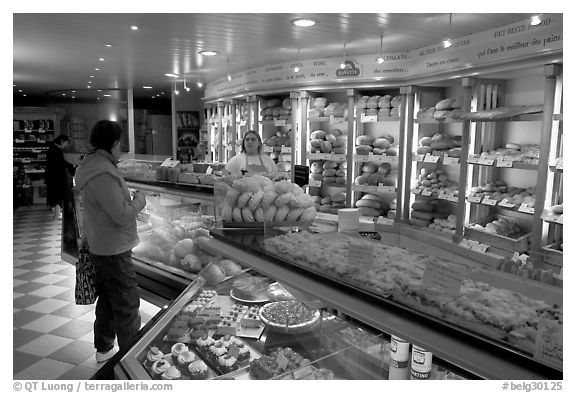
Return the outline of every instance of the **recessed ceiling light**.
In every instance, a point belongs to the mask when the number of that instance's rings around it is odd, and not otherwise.
[[[102,90],[100,89],[96,90],[99,92],[102,92]]]
[[[16,84],[13,84],[13,87],[16,87]]]
[[[72,93],[76,93],[76,91],[74,90],[72,90]]]
[[[131,30],[137,30],[140,28],[138,26],[134,25],[132,25],[131,28]]]
[[[532,16],[531,19],[530,24],[533,26],[539,25],[541,23],[541,19],[539,15],[534,15],[536,16]]]
[[[308,27],[313,26],[317,23],[316,21],[312,19],[302,18],[298,18],[291,21],[291,22],[294,26],[303,27]]]
[[[174,77],[176,78],[180,76],[179,75],[174,73],[165,73],[165,76]]]
[[[94,68],[94,71],[98,71],[101,69],[99,68]]]
[[[108,94],[103,94],[104,97],[109,97],[112,95]]]
[[[28,95],[24,94],[22,95],[25,97]]]
[[[112,44],[106,43],[108,44],[105,44],[106,47],[112,47]]]
[[[90,75],[90,78],[94,78],[94,75]]]
[[[89,85],[85,86],[89,89],[92,87]]]
[[[143,86],[144,89],[152,89],[152,86]]]
[[[99,62],[100,61],[102,62],[106,60],[103,58],[99,58]]]
[[[92,82],[93,81],[88,81],[88,84],[91,84]]]
[[[201,53],[199,54],[206,56],[213,56],[218,55],[218,52],[210,50],[203,50],[198,52]]]
[[[74,96],[70,97],[74,99],[76,97]]]
[[[66,96],[66,93],[62,93],[62,96]]]
[[[20,89],[20,90],[17,91],[21,93],[24,91]]]

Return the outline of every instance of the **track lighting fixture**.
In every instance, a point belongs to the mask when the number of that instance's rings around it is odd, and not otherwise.
[[[346,59],[346,43],[344,43],[344,57],[342,61],[339,66],[341,70],[342,69],[345,69],[346,65],[345,63]]]
[[[184,78],[184,84],[183,82],[184,86],[184,89],[188,92],[190,91],[190,87],[187,86],[186,81]]]
[[[296,74],[297,73],[300,71],[300,48],[298,48],[297,54],[298,52],[297,59],[297,63],[294,65],[293,70]]]

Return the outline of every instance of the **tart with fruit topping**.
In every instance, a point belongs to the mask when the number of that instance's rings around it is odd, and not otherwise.
[[[288,332],[292,331],[295,332],[306,331],[315,327],[320,318],[320,312],[307,306],[305,303],[297,301],[281,301],[267,304],[260,309],[259,316],[263,323],[274,329]]]

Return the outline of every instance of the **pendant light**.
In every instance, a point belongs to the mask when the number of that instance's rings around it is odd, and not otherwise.
[[[203,84],[200,79],[200,71],[198,70],[197,76],[197,80],[196,84],[198,88],[202,88]]]
[[[293,68],[293,70],[296,74],[297,73],[300,71],[300,48],[298,48],[297,53],[297,62]]]
[[[227,71],[227,75],[226,77],[228,82],[229,82],[233,79],[232,78],[230,74],[229,67],[229,58],[227,55],[227,62],[226,60],[227,67],[226,65]]]
[[[384,60],[383,55],[383,37],[381,34],[380,39],[380,55],[375,61],[379,64],[383,64]]]
[[[342,61],[339,66],[341,70],[342,69],[345,69],[346,65],[345,63],[346,59],[346,43],[344,43],[344,57]]]
[[[443,41],[444,48],[448,48],[452,46],[452,43],[450,38],[448,38]],[[452,14],[453,13],[450,13],[449,16],[449,35],[451,35]]]
[[[190,87],[188,87],[186,83],[186,79],[184,77],[184,83],[183,81],[184,89],[188,92],[190,91]]]
[[[174,84],[174,92],[176,95],[180,95],[178,94],[180,93],[178,89],[177,90],[176,81]]]

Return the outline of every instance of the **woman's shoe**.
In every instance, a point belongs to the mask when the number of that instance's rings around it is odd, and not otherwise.
[[[105,362],[111,358],[117,353],[117,349],[115,347],[110,350],[106,352],[96,352],[95,356],[97,363],[100,363]]]

